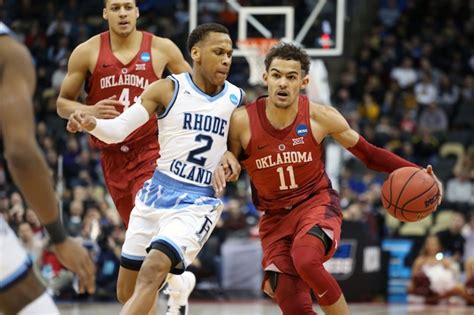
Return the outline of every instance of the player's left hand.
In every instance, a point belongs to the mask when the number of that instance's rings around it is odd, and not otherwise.
[[[236,181],[240,174],[241,169],[240,164],[233,154],[231,152],[227,151],[223,156],[219,165],[214,172],[212,179],[212,185],[217,195],[221,193],[226,187],[226,182],[231,181]]]
[[[78,110],[75,110],[70,116],[68,120],[67,127],[68,131],[73,133],[80,132],[84,130],[89,131],[93,130],[96,126],[96,119],[91,115],[87,114],[82,111]]]
[[[225,178],[227,182],[232,181],[237,181],[241,171],[241,167],[239,162],[235,156],[230,152],[226,151],[223,156],[221,160],[221,163],[224,169],[225,174]]]
[[[438,205],[440,205],[442,201],[443,195],[443,185],[441,181],[439,180],[435,174],[431,165],[428,165],[426,169],[425,170],[428,174],[432,176],[436,182],[438,187],[440,197],[439,197],[438,201]]]

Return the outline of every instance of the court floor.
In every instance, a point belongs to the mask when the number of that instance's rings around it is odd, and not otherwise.
[[[436,306],[414,305],[398,305],[376,304],[351,304],[350,307],[352,315],[454,315],[470,315],[474,314],[474,307],[469,307],[462,305],[440,305]],[[264,300],[247,300],[249,301],[227,302],[219,302],[211,301],[207,302],[199,301],[191,301],[189,315],[265,315],[282,314],[277,306],[270,301]],[[84,303],[80,304],[60,304],[61,315],[98,315],[119,314],[121,307],[119,304],[111,303],[104,304],[92,303]],[[158,315],[165,315],[164,306],[166,302],[160,301],[161,305],[159,309]],[[314,308],[318,314],[324,314],[316,305]]]

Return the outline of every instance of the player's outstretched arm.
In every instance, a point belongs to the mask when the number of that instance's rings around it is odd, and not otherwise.
[[[57,112],[60,117],[64,118],[68,118],[74,111],[79,110],[98,118],[108,119],[116,117],[120,114],[115,108],[115,106],[123,106],[123,104],[117,100],[117,96],[112,96],[99,102],[93,106],[88,106],[77,101],[78,98],[89,71],[89,48],[90,42],[86,42],[78,46],[71,54],[68,64],[68,72],[62,84],[60,92],[57,101]],[[79,130],[68,130],[71,132],[76,132]]]
[[[93,135],[105,143],[119,143],[125,140],[127,136],[147,122],[155,113],[159,114],[164,111],[172,99],[175,87],[173,81],[168,79],[165,79],[154,82],[146,88],[136,103],[114,119],[99,119],[83,111],[79,110],[74,111],[69,117],[67,128],[80,131],[86,131]]]
[[[95,268],[86,250],[78,243],[67,237],[58,212],[57,203],[49,170],[35,139],[32,97],[35,86],[35,74],[30,55],[26,48],[10,38],[5,37],[0,39],[0,124],[5,146],[5,156],[11,173],[15,182],[46,228],[60,260],[66,267],[79,275],[82,290],[86,288],[91,294],[95,289]]]
[[[317,112],[314,116],[326,130],[328,135],[332,136],[335,140],[359,159],[370,169],[381,172],[390,173],[399,168],[408,166],[421,168],[421,167],[385,149],[373,145],[351,128],[344,117],[338,111],[332,107],[319,105],[315,104],[314,107],[317,107]],[[437,182],[441,197],[440,202],[442,197],[443,189],[442,184],[437,178],[431,166],[432,165],[428,165],[425,171],[432,176]]]

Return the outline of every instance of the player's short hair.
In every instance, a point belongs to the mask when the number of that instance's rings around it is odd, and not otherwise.
[[[196,27],[190,34],[188,38],[187,45],[188,52],[191,52],[191,49],[198,43],[206,38],[209,33],[213,32],[222,33],[230,35],[229,30],[224,26],[220,24],[216,23],[205,23],[207,24],[202,24]]]
[[[271,48],[266,56],[265,61],[265,68],[268,72],[271,62],[276,58],[286,60],[292,60],[299,61],[304,75],[309,74],[310,64],[310,58],[306,51],[302,48],[294,44],[290,43],[280,42],[280,43]]]
[[[107,5],[108,0],[103,0],[104,7],[108,6]],[[138,0],[134,0],[136,7],[138,4],[138,2],[137,4]]]

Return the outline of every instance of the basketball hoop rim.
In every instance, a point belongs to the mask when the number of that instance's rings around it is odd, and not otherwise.
[[[250,51],[251,50],[261,55],[266,55],[269,50],[274,46],[279,43],[279,40],[275,38],[255,37],[250,37],[252,38],[248,38],[242,39],[237,41],[237,45],[239,49],[244,50]]]

